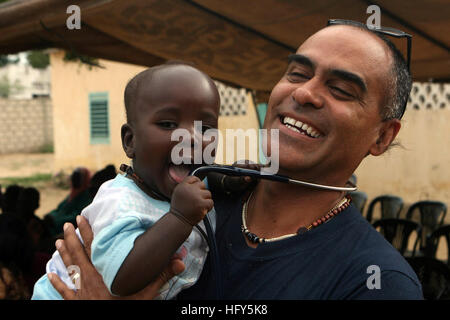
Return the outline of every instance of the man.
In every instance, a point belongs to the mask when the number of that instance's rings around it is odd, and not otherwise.
[[[421,286],[414,272],[401,256],[358,212],[341,192],[315,189],[262,180],[248,194],[237,197],[220,194],[214,195],[214,203],[218,216],[216,236],[220,261],[220,270],[213,270],[209,259],[197,284],[179,295],[180,299],[210,299],[215,297],[217,273],[224,278],[223,299],[422,299]],[[411,80],[402,56],[385,41],[367,29],[346,25],[334,25],[321,30],[306,40],[291,58],[286,73],[272,91],[264,124],[265,129],[279,129],[279,173],[295,179],[333,186],[343,186],[366,156],[383,154],[398,134],[401,126],[399,118],[411,88]],[[275,142],[269,140],[268,153]]]

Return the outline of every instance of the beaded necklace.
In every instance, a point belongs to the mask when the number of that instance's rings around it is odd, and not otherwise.
[[[144,180],[135,173],[133,167],[125,164],[121,164],[120,169],[122,172],[126,173],[126,176],[133,180],[144,192],[153,198],[157,200],[163,201],[170,202],[170,198],[167,197],[163,195],[159,192],[155,190],[154,190],[147,185]]]
[[[351,199],[349,195],[347,195],[338,202],[327,214],[313,222],[309,226],[305,227],[301,227],[296,233],[288,234],[281,236],[267,239],[259,237],[255,234],[249,231],[246,224],[247,216],[247,210],[248,204],[253,194],[253,192],[244,204],[242,210],[242,221],[241,230],[251,243],[261,243],[272,242],[281,240],[298,235],[298,234],[302,234],[326,222],[338,214],[345,209],[350,205]]]

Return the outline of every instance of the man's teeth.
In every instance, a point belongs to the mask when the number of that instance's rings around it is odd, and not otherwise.
[[[282,123],[288,128],[296,132],[304,134],[309,136],[313,138],[317,138],[321,136],[315,129],[305,123],[302,123],[302,122],[289,117],[285,117],[282,119]]]

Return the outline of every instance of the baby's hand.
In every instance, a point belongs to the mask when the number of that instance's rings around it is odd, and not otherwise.
[[[186,220],[186,222],[194,226],[201,221],[208,212],[212,209],[214,205],[210,191],[206,189],[205,184],[198,178],[194,176],[189,176],[176,186],[172,194],[170,212],[178,216],[181,215],[181,219]]]

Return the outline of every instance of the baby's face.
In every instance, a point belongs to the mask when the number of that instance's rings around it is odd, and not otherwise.
[[[172,132],[177,129],[186,129],[194,139],[194,121],[202,121],[202,132],[208,129],[216,129],[218,125],[218,117],[220,105],[219,95],[216,88],[198,71],[188,66],[178,65],[156,71],[151,80],[143,80],[138,91],[136,103],[134,110],[135,114],[133,127],[134,135],[134,168],[138,175],[152,188],[169,198],[175,186],[185,178],[193,167],[188,165],[175,165],[171,157],[172,149],[180,141],[171,141]],[[192,145],[190,154],[181,155],[191,159],[191,163],[194,164],[194,149]],[[202,151],[210,143],[218,143],[202,139]]]

